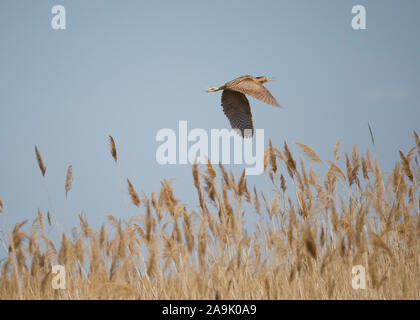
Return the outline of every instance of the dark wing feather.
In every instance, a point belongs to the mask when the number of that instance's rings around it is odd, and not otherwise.
[[[239,134],[243,137],[247,138],[252,137],[254,132],[252,115],[250,109],[250,105],[248,100],[245,95],[239,92],[229,90],[225,89],[222,94],[222,102],[223,110],[225,114],[229,120],[231,125],[233,129],[239,129]],[[246,131],[245,129],[251,129]]]
[[[236,79],[240,81],[232,81],[226,84],[227,89],[239,92],[246,94],[263,102],[275,106],[282,108],[280,105],[267,89],[261,84],[256,82],[249,78],[246,77],[242,78]]]

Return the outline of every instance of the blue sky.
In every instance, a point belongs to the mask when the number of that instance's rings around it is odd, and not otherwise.
[[[413,145],[412,130],[420,131],[420,48],[418,35],[420,27],[420,1],[410,1],[322,1],[87,1],[77,0],[45,1],[1,0],[0,5],[0,145],[1,153],[0,178],[0,198],[4,204],[9,230],[15,222],[35,217],[38,206],[44,214],[50,209],[34,154],[34,144],[39,147],[47,168],[46,178],[59,221],[64,223],[65,202],[64,183],[67,166],[73,165],[74,183],[69,195],[70,221],[73,227],[77,222],[77,213],[85,212],[91,224],[96,226],[105,221],[103,214],[112,213],[118,217],[125,217],[115,166],[109,153],[107,138],[110,133],[116,140],[122,178],[129,177],[138,191],[157,192],[162,179],[174,177],[175,196],[194,209],[197,204],[189,165],[160,166],[155,159],[157,131],[163,128],[178,129],[178,120],[188,120],[189,128],[228,128],[229,124],[220,107],[220,93],[205,94],[206,87],[219,85],[244,74],[273,76],[277,79],[266,86],[285,108],[280,110],[250,98],[256,128],[264,128],[266,143],[270,137],[274,145],[299,141],[311,146],[322,158],[332,158],[332,149],[338,138],[342,138],[342,151],[349,151],[355,142],[361,152],[371,145],[367,123],[371,123],[376,141],[376,149],[382,169],[389,171],[398,157],[398,150],[407,151]],[[367,30],[356,31],[351,28],[352,5],[363,4],[367,10]],[[51,7],[57,3],[66,7],[67,30],[51,29]],[[263,176],[248,177],[248,185],[264,186]],[[238,173],[244,168],[240,166],[233,169]]]

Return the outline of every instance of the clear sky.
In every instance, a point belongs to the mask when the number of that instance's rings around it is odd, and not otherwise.
[[[284,108],[280,110],[250,98],[256,128],[265,128],[265,139],[271,138],[274,145],[282,145],[285,139],[291,147],[294,140],[309,145],[323,158],[332,158],[332,148],[339,137],[343,139],[341,150],[349,151],[355,142],[362,151],[371,146],[367,123],[371,123],[376,141],[376,148],[382,169],[389,171],[398,157],[398,150],[407,151],[413,145],[412,130],[420,131],[420,42],[420,4],[419,0],[273,1],[96,1],[75,0],[45,1],[1,0],[0,5],[0,198],[4,204],[9,229],[18,221],[35,217],[38,206],[44,214],[50,209],[34,153],[34,144],[39,147],[47,168],[46,178],[59,221],[64,223],[65,202],[64,183],[67,166],[73,164],[74,184],[69,194],[70,224],[77,224],[77,214],[84,211],[93,227],[105,221],[104,214],[111,213],[118,217],[126,217],[114,165],[106,138],[111,134],[116,140],[122,178],[129,177],[139,193],[158,191],[161,179],[174,177],[175,196],[195,210],[197,203],[189,165],[160,166],[155,160],[157,131],[163,128],[178,129],[178,120],[188,120],[189,128],[230,128],[220,105],[220,93],[204,93],[208,86],[217,86],[244,74],[274,76],[276,81],[265,84]],[[363,4],[367,11],[367,30],[354,31],[351,26],[352,6]],[[58,4],[65,6],[67,30],[53,30],[51,8]],[[248,177],[248,185],[264,186],[263,176]],[[238,165],[234,171],[238,173],[244,168]]]

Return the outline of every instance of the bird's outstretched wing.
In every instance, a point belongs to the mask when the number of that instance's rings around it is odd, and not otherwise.
[[[251,79],[244,79],[239,81],[233,81],[227,84],[227,88],[230,90],[235,91],[246,94],[263,102],[281,108],[280,104],[276,100],[266,88],[261,84],[256,82]]]
[[[229,120],[231,125],[233,129],[239,129],[238,133],[243,137],[247,138],[252,137],[254,132],[252,115],[250,109],[250,105],[248,100],[245,95],[239,92],[229,90],[225,89],[222,94],[222,102],[223,110],[225,114]]]

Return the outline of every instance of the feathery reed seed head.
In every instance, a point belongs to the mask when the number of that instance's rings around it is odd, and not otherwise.
[[[112,136],[111,135],[109,136],[110,150],[111,154],[115,162],[116,164],[117,162],[117,151],[115,142]]]
[[[68,168],[66,176],[65,185],[65,189],[66,199],[68,195],[68,193],[71,189],[73,180],[72,166],[71,164]]]
[[[35,147],[35,151],[38,164],[39,167],[43,176],[45,176],[46,168],[43,162],[42,158],[38,149],[36,145]]]

